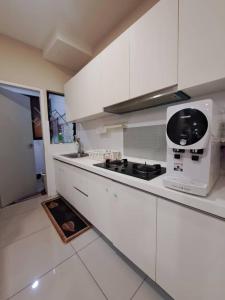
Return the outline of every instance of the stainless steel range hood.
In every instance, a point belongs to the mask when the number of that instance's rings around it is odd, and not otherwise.
[[[107,112],[116,114],[120,114],[146,109],[152,107],[163,105],[184,100],[186,100],[190,99],[190,96],[181,91],[177,91],[177,85],[164,89],[162,89],[156,92],[148,94],[135,98],[116,104],[110,106],[104,107],[104,111]]]

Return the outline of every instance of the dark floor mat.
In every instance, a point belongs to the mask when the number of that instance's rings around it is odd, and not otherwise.
[[[64,243],[67,243],[84,232],[90,228],[90,224],[74,209],[63,198],[59,197],[43,202],[42,205],[51,221]]]

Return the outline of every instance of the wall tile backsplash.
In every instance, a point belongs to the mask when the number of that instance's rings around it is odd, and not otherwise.
[[[158,125],[142,127],[125,128],[123,133],[124,143],[124,155],[132,157],[144,158],[152,160],[162,161],[166,161],[166,137],[165,135],[166,125]]]

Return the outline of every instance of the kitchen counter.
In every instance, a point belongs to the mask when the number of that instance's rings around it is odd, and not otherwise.
[[[225,219],[225,177],[223,176],[220,177],[210,193],[207,197],[202,197],[184,193],[164,187],[162,178],[166,175],[165,174],[157,177],[149,181],[126,175],[118,173],[105,169],[103,169],[93,165],[99,162],[91,159],[87,157],[83,158],[79,158],[73,159],[64,157],[61,155],[54,155],[53,157],[56,159],[66,163],[72,165],[108,178],[110,179],[150,193],[167,199],[190,207]],[[147,163],[152,164],[157,163],[161,163],[162,166],[166,166],[165,162],[159,162],[153,161],[134,158],[128,157],[129,161],[133,161],[142,163],[146,161]]]

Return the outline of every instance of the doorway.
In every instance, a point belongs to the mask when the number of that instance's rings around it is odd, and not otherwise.
[[[0,178],[0,206],[2,207],[25,200],[31,197],[45,192],[45,186],[44,182],[45,176],[45,163],[44,146],[41,123],[40,96],[40,92],[8,85],[2,84],[0,86],[0,138],[1,142],[0,153],[0,165],[2,172]]]

